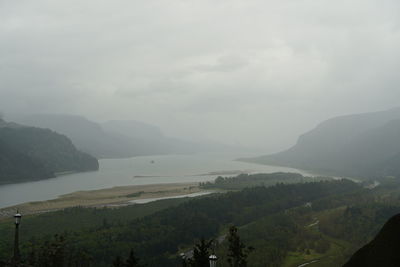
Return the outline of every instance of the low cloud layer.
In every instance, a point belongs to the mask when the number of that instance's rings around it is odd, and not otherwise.
[[[70,0],[55,1],[47,0],[27,1],[2,0],[0,4],[0,110],[5,113],[70,113],[82,115],[94,120],[102,121],[115,118],[140,120],[158,125],[171,135],[196,139],[211,139],[228,143],[274,150],[285,148],[295,142],[298,135],[314,126],[320,121],[333,116],[351,113],[380,110],[397,106],[400,96],[398,71],[400,62],[400,22],[398,1],[346,0],[335,1],[287,0],[280,1],[242,0],[160,0],[140,1]]]

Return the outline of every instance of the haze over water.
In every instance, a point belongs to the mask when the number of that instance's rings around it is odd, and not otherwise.
[[[290,168],[274,166],[261,165],[231,160],[238,157],[233,156],[210,154],[203,154],[201,155],[178,155],[146,156],[123,159],[106,159],[100,160],[100,167],[99,171],[66,175],[51,179],[38,181],[0,186],[0,208],[6,207],[26,202],[46,200],[56,198],[61,195],[77,191],[86,190],[92,190],[112,187],[116,186],[139,185],[167,183],[184,183],[209,181],[215,179],[218,175],[227,176],[232,176],[240,172],[252,173],[291,172],[297,172],[306,175],[311,175],[306,172]]]

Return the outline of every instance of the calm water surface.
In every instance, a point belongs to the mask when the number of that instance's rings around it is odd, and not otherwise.
[[[61,195],[77,191],[107,188],[116,186],[137,185],[168,183],[200,182],[213,180],[219,175],[233,176],[235,172],[259,173],[263,172],[267,173],[280,171],[289,172],[298,172],[306,175],[310,175],[303,171],[283,167],[262,165],[233,161],[240,156],[214,155],[170,155],[137,157],[125,159],[108,159],[100,160],[100,167],[99,171],[66,175],[55,178],[38,181],[0,186],[0,208],[6,207],[26,202],[46,200],[56,198]]]

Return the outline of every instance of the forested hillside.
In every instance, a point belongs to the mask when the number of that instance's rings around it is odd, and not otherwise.
[[[70,140],[66,137],[50,130],[23,126],[13,123],[8,123],[2,120],[0,123],[0,183],[11,183],[49,178],[54,177],[56,173],[63,172],[76,172],[93,170],[97,170],[99,166],[97,159],[76,149]]]
[[[400,109],[393,109],[388,111],[362,114],[339,117],[328,120],[320,124],[313,130],[301,136],[296,145],[286,151],[271,155],[242,160],[256,163],[281,165],[310,170],[333,175],[360,177],[370,178],[384,176],[397,176],[400,172]]]
[[[68,266],[70,260],[83,263],[87,266],[112,266],[117,258],[126,259],[132,249],[142,263],[152,266],[180,266],[181,262],[180,253],[189,251],[201,238],[219,240],[215,243],[215,251],[219,258],[218,266],[227,266],[228,245],[225,236],[230,225],[236,225],[240,236],[246,245],[256,248],[247,257],[248,266],[297,266],[308,261],[316,260],[321,263],[314,266],[339,266],[345,262],[355,250],[370,240],[376,233],[385,220],[400,210],[398,198],[400,184],[395,180],[382,181],[382,185],[372,190],[347,180],[284,185],[280,184],[270,187],[253,187],[234,192],[201,197],[193,200],[183,199],[169,200],[125,207],[118,209],[93,209],[77,208],[26,218],[21,226],[21,234],[24,259],[39,262],[44,259],[61,261],[61,266]],[[12,251],[12,223],[1,223],[0,234],[6,238],[0,243],[1,258],[6,259],[8,251]],[[52,248],[59,248],[62,253],[50,254],[42,253]],[[57,232],[58,238],[52,238]]]

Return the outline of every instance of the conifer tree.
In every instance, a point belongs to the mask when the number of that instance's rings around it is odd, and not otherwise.
[[[206,241],[204,238],[201,238],[200,243],[198,243],[194,246],[193,253],[193,257],[191,262],[191,266],[196,267],[208,267],[209,265],[209,260],[210,250],[213,240]]]
[[[237,232],[237,228],[235,226],[231,226],[229,230],[228,243],[229,241],[228,256],[228,260],[227,260],[230,267],[247,267],[247,260],[248,254],[255,248],[249,247],[248,247],[241,241],[239,236]]]
[[[113,267],[123,267],[123,260],[122,262],[121,256],[117,255],[119,256],[116,256],[113,262]]]
[[[125,267],[137,267],[141,266],[139,264],[139,259],[135,257],[134,251],[135,250],[131,249],[128,257],[125,264]]]

